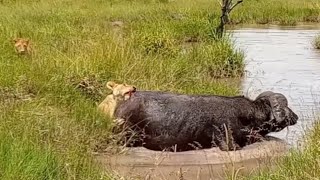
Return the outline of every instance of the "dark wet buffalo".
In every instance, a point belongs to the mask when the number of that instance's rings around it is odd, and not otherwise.
[[[241,96],[228,97],[224,96],[208,95],[187,95],[153,91],[137,91],[130,99],[120,104],[115,113],[115,117],[124,119],[126,127],[130,127],[139,135],[139,139],[130,145],[135,146],[143,146],[152,150],[168,150],[183,151],[195,149],[209,148],[218,146],[222,150],[226,151],[231,150],[238,150],[252,142],[251,136],[263,137],[270,132],[278,132],[286,127],[297,123],[298,117],[288,106],[287,98],[282,94],[269,91],[262,93],[254,100]]]

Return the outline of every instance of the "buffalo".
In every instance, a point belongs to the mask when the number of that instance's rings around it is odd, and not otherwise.
[[[125,138],[133,137],[132,132],[136,133],[134,140],[130,143],[126,142],[127,146],[143,146],[148,149],[154,150],[181,151],[218,147],[223,151],[227,151],[238,150],[247,145],[262,140],[268,133],[280,131],[286,127],[293,125],[297,123],[298,117],[288,106],[288,102],[286,98],[283,94],[270,91],[262,92],[256,99],[252,100],[244,96],[237,96],[201,95],[190,95],[156,91],[136,91],[128,100],[121,102],[115,111],[114,118],[121,119],[124,123],[126,128],[131,130],[129,134]],[[258,137],[253,140],[251,136]]]

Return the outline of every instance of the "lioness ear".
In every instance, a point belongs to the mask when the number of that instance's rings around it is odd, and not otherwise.
[[[18,41],[17,37],[16,39],[15,37],[12,41],[15,43]]]
[[[116,85],[116,83],[112,81],[107,82],[107,85],[106,85],[108,89],[113,90]]]
[[[26,43],[29,44],[29,39],[28,40],[27,38]]]

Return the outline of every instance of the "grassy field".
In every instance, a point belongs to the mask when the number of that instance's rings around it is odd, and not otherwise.
[[[104,119],[96,110],[96,104],[108,93],[104,88],[105,81],[112,80],[136,85],[140,89],[163,90],[188,93],[206,93],[228,95],[238,94],[237,84],[224,78],[237,78],[242,74],[244,54],[236,50],[228,37],[219,41],[214,41],[214,34],[212,30],[218,24],[219,10],[218,1],[201,0],[173,1],[162,0],[156,1],[82,0],[75,1],[67,0],[41,0],[37,1],[27,0],[1,0],[0,5],[0,43],[0,132],[0,179],[110,179],[109,174],[93,163],[92,152],[106,147],[106,140],[110,136],[108,120]],[[267,1],[249,0],[233,12],[232,23],[276,23],[293,25],[299,22],[319,22],[320,11],[315,0],[302,1],[298,0],[271,0]],[[34,50],[32,56],[16,56],[11,39],[20,35],[30,39]]]

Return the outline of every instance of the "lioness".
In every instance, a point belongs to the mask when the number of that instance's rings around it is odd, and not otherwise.
[[[114,113],[116,109],[120,102],[124,101],[129,99],[134,92],[136,92],[136,87],[132,85],[122,84],[118,84],[112,81],[108,81],[106,87],[111,90],[112,90],[112,94],[109,95],[98,105],[98,109],[104,113],[106,115],[110,117],[108,118],[113,118]]]
[[[14,39],[13,40],[14,44],[16,52],[18,52],[16,53],[20,55],[23,54],[29,54],[31,51],[30,43],[29,39],[20,38],[16,38]]]

